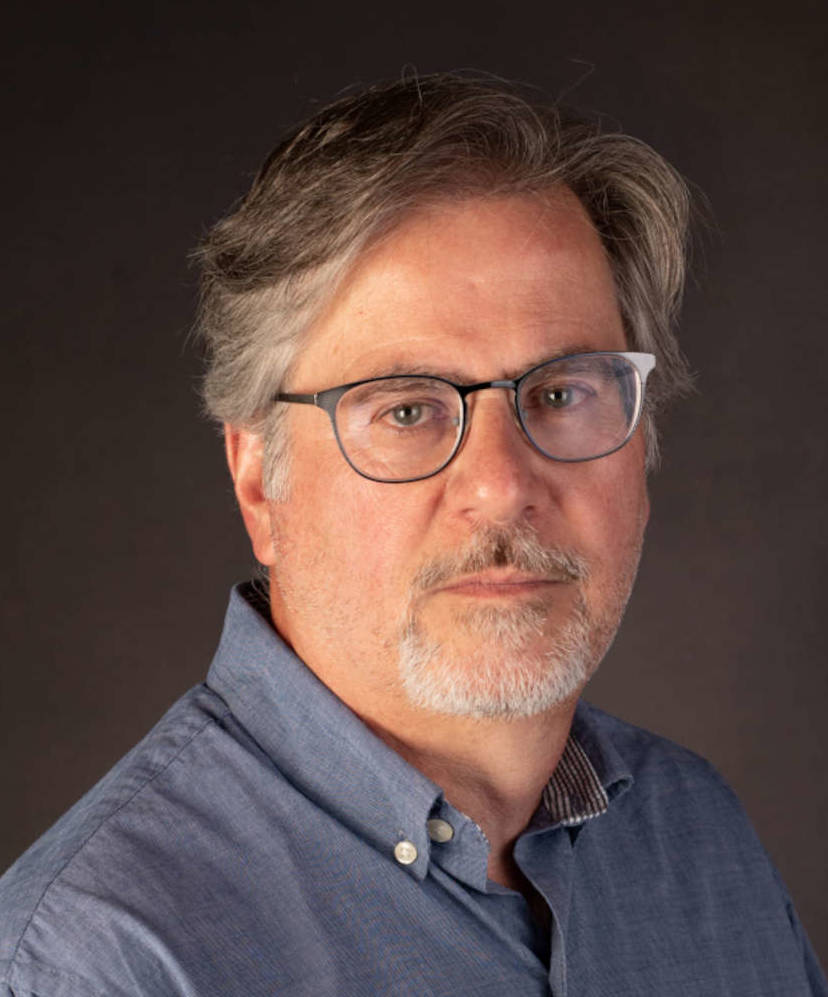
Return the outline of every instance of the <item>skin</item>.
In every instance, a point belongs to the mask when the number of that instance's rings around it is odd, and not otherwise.
[[[443,715],[411,705],[400,685],[396,641],[414,577],[425,561],[463,545],[480,527],[530,525],[542,542],[577,552],[589,564],[588,578],[569,583],[516,575],[511,568],[491,569],[419,595],[418,611],[428,633],[447,643],[460,664],[480,638],[451,626],[452,615],[473,605],[513,606],[526,599],[545,603],[546,623],[533,639],[539,651],[580,601],[603,624],[594,646],[595,667],[614,633],[635,573],[649,509],[644,470],[645,446],[640,429],[623,449],[598,460],[572,464],[550,461],[531,446],[515,421],[511,391],[491,389],[470,396],[470,424],[460,452],[448,467],[429,480],[384,485],[358,477],[340,454],[326,413],[309,406],[292,406],[289,415],[293,457],[290,494],[284,502],[269,502],[262,487],[261,439],[243,428],[227,426],[227,455],[240,507],[257,559],[271,569],[271,608],[274,625],[311,669],[384,740],[445,790],[447,798],[480,825],[491,842],[489,877],[530,894],[511,856],[513,842],[530,819],[566,742],[577,696],[535,716],[481,719]],[[417,211],[363,257],[306,338],[288,391],[309,392],[403,368],[469,382],[514,377],[547,358],[587,350],[625,350],[626,344],[611,273],[601,242],[573,194],[561,189],[544,197],[511,197],[443,203]]]

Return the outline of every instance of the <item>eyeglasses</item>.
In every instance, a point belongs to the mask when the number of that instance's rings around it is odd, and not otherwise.
[[[459,450],[468,421],[467,396],[482,389],[501,388],[513,390],[516,418],[529,440],[538,451],[555,461],[580,462],[608,455],[623,446],[633,435],[642,411],[646,378],[656,365],[653,354],[625,352],[595,352],[567,356],[538,365],[516,379],[505,379],[466,385],[456,384],[440,377],[401,374],[358,381],[310,394],[277,393],[272,401],[315,405],[328,413],[342,455],[356,472],[373,481],[388,483],[412,482],[433,476],[446,467]]]

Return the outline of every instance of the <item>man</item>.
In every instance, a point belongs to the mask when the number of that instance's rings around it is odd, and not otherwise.
[[[656,455],[654,408],[683,387],[686,376],[670,327],[681,292],[687,197],[672,168],[641,143],[528,104],[505,86],[439,75],[373,89],[322,110],[274,151],[244,202],[210,234],[201,251],[205,276],[201,324],[209,347],[208,407],[226,426],[226,452],[241,512],[268,583],[237,588],[207,683],[184,697],[136,749],[18,862],[1,882],[3,992],[16,995],[165,994],[210,995],[327,994],[784,995],[828,993],[788,897],[733,797],[707,765],[684,750],[590,708],[578,697],[613,639],[633,582],[648,514],[645,471]]]

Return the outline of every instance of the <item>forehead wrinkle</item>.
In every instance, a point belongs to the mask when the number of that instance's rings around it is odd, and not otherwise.
[[[471,376],[457,368],[450,368],[443,365],[437,365],[412,361],[398,361],[390,364],[378,364],[362,373],[359,379],[367,379],[391,376],[430,376],[442,378],[462,385],[477,383],[480,379]],[[514,380],[530,370],[546,362],[577,354],[595,352],[594,347],[587,344],[571,343],[554,350],[545,351],[535,359],[518,367],[505,368],[500,372],[482,380]]]

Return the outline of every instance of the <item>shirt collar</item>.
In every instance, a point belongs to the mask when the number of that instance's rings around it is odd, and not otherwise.
[[[269,609],[252,584],[242,584],[232,591],[221,640],[207,677],[207,685],[223,698],[232,714],[271,759],[282,774],[322,808],[371,843],[393,862],[396,845],[404,841],[414,846],[416,858],[402,867],[417,879],[425,877],[432,850],[427,828],[428,817],[450,815],[455,824],[466,821],[465,838],[474,844],[475,861],[463,862],[465,880],[481,889],[485,881],[485,859],[481,871],[479,859],[486,854],[487,844],[478,827],[445,802],[442,790],[379,739],[282,641],[269,619]],[[542,804],[530,827],[531,831],[578,824],[604,813],[613,797],[633,779],[612,745],[599,735],[590,715],[591,707],[580,703],[564,753],[543,794]],[[441,863],[446,850],[437,845],[436,859]]]
[[[554,826],[560,825],[572,827],[599,816],[607,811],[611,799],[626,791],[633,778],[628,766],[608,740],[598,736],[592,716],[593,708],[582,700],[577,707],[570,734],[559,762],[544,791],[542,801],[549,822]]]
[[[207,676],[207,685],[225,701],[233,715],[277,766],[281,773],[310,799],[394,861],[394,849],[402,840],[412,843],[417,857],[404,868],[420,880],[427,872],[430,844],[425,824],[442,791],[383,742],[303,664],[281,639],[270,622],[254,605],[261,602],[252,586],[246,583],[233,589],[219,646]]]
[[[543,804],[552,820],[565,826],[574,826],[605,813],[609,802],[607,793],[600,781],[591,762],[575,737],[570,734],[561,757],[543,793]]]

